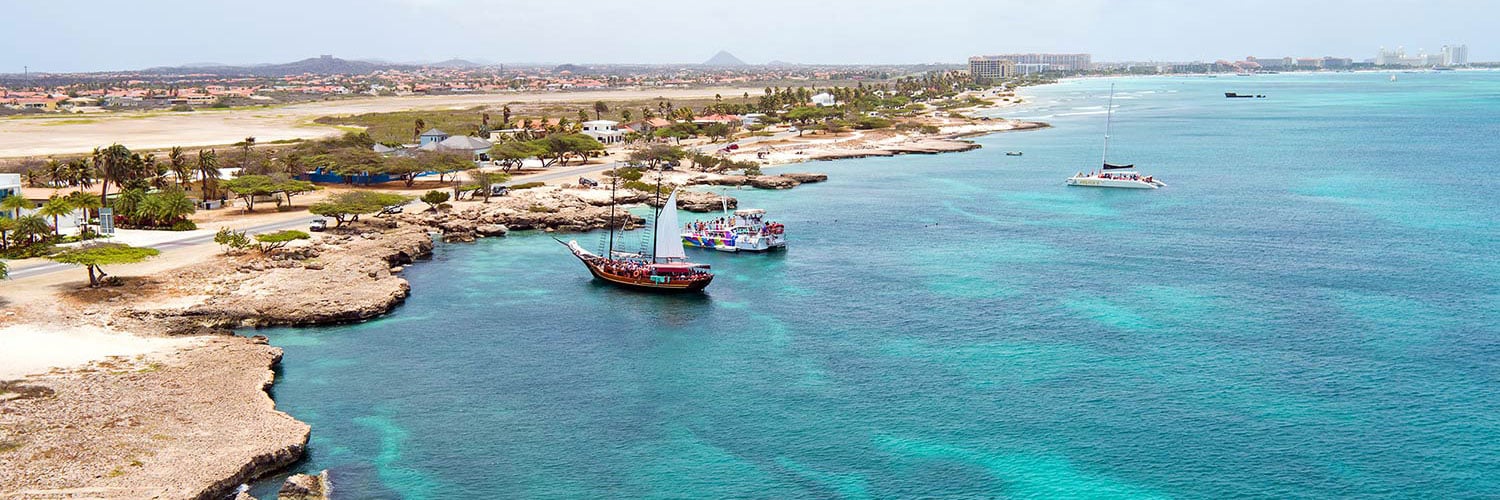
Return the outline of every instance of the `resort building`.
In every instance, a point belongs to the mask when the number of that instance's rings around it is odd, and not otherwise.
[[[1014,61],[993,56],[976,56],[969,59],[970,71],[971,78],[980,83],[993,83],[999,80],[1014,77],[1018,72]]]
[[[1442,66],[1468,66],[1469,60],[1467,45],[1452,45],[1454,46],[1445,45],[1442,49]]]
[[[623,142],[623,133],[618,127],[620,123],[610,120],[595,120],[593,121],[587,121],[582,123],[582,133],[595,139],[601,143],[607,145],[617,144]]]
[[[832,94],[825,92],[824,92],[811,96],[810,100],[813,105],[820,107],[828,107],[837,105],[836,99]]]
[[[1003,78],[1008,76],[990,76],[997,72],[1005,71],[991,66],[1004,64],[998,61],[1008,61],[1013,64],[1013,74],[1023,75],[1047,72],[1068,72],[1087,71],[1092,69],[1091,55],[1086,53],[1066,54],[1040,53],[1026,53],[1022,54],[1002,54],[970,57],[971,74],[977,79],[986,79]],[[976,72],[976,63],[981,71]]]

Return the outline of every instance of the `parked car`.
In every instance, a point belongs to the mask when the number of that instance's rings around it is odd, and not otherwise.
[[[509,188],[503,185],[496,184],[490,186],[490,190],[491,196],[505,196],[508,194]]]
[[[401,213],[403,212],[403,207],[400,205],[394,205],[392,206],[388,206],[381,210],[377,215],[385,215]]]
[[[578,185],[586,187],[598,187],[598,182],[594,180],[584,177],[580,177],[578,180]]]
[[[318,218],[311,221],[309,228],[310,231],[315,232],[321,232],[327,230],[327,220],[322,218]]]

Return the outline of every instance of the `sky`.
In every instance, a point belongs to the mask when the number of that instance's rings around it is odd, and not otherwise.
[[[0,45],[0,73],[120,70],[208,62],[231,64],[280,63],[326,54],[347,59],[378,59],[396,62],[433,62],[457,57],[490,63],[699,63],[723,49],[752,64],[773,61],[838,64],[963,62],[971,55],[1016,52],[1088,52],[1098,61],[1189,61],[1281,56],[1373,58],[1380,46],[1438,51],[1443,44],[1468,44],[1473,61],[1500,60],[1500,1],[1484,0],[854,0],[257,0],[233,2],[214,0],[65,0],[31,1],[0,1]]]

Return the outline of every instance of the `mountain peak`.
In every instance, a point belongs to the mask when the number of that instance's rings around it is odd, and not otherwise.
[[[721,67],[730,66],[745,66],[748,64],[726,51],[722,50],[703,63],[704,66],[717,66]]]

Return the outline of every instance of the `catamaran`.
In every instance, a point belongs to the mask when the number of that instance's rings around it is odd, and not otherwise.
[[[582,248],[574,239],[564,244],[586,267],[595,279],[626,288],[657,292],[696,292],[704,290],[714,278],[707,265],[688,262],[681,240],[671,233],[679,226],[676,208],[676,190],[672,191],[664,204],[657,208],[653,226],[650,254],[618,252],[614,249],[614,236],[617,226],[615,219],[615,190],[618,180],[614,178],[611,188],[611,208],[609,222],[608,248],[604,256],[597,255]],[[670,233],[662,235],[663,227]],[[659,185],[656,196],[660,196]]]
[[[1108,163],[1108,150],[1112,120],[1114,87],[1112,83],[1107,113],[1106,130],[1103,149],[1101,170],[1087,173],[1079,172],[1066,180],[1066,184],[1073,186],[1145,189],[1156,189],[1167,185],[1151,176],[1143,175],[1133,170],[1134,164],[1120,165]]]
[[[710,221],[693,221],[684,226],[681,235],[683,246],[707,248],[728,252],[749,251],[757,252],[786,248],[785,229],[782,224],[765,220],[766,212],[762,209],[743,209]]]

